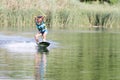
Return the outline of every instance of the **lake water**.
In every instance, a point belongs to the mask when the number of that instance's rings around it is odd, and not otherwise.
[[[35,33],[29,32],[27,33],[25,32],[14,34],[14,32],[8,33],[9,32],[4,32],[0,33],[0,80],[120,80],[120,33],[118,32],[112,32],[82,31],[76,31],[78,32],[70,31],[49,31],[48,40],[51,44],[47,49],[43,50],[40,48],[38,48],[35,42],[33,37]]]

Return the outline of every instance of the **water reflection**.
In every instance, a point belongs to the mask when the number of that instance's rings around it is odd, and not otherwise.
[[[58,34],[54,34],[55,40],[59,42],[62,47],[54,48],[53,42],[52,45],[50,45],[49,49],[51,49],[51,54],[47,55],[49,51],[45,48],[37,48],[37,54],[36,52],[35,43],[32,42],[28,43],[17,43],[17,41],[14,42],[12,41],[10,43],[6,44],[6,49],[7,47],[8,51],[5,50],[0,48],[0,80],[3,80],[3,78],[10,80],[46,80],[44,79],[53,80],[120,80],[120,76],[119,78],[120,72],[120,36],[119,34],[103,33],[69,33],[69,35],[65,33],[62,33]],[[5,45],[4,40],[7,40],[7,38],[0,37],[0,41],[2,38],[3,42],[1,44]],[[35,60],[33,54],[29,54],[31,53],[35,53]],[[32,61],[35,61],[35,67],[32,62]],[[30,51],[35,49],[35,52]],[[46,70],[46,64],[47,66],[47,73]],[[13,38],[9,40],[15,40]],[[17,54],[12,54],[13,52]],[[58,36],[58,35],[62,35],[63,36]],[[17,53],[20,52],[21,50],[21,53]],[[23,79],[26,78],[28,79]]]
[[[44,79],[46,72],[47,58],[47,57],[49,50],[47,48],[41,47],[37,47],[37,53],[35,55],[35,80],[44,80]]]

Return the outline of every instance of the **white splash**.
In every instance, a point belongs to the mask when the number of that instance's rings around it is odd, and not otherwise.
[[[38,50],[37,51],[37,46],[34,40],[34,38],[27,38],[19,36],[12,36],[0,35],[0,48],[4,48],[5,49],[9,52],[14,53],[22,53],[20,54],[24,53],[22,54],[26,53],[30,53],[35,54]],[[58,46],[57,45],[59,44],[53,41],[47,41],[50,42],[50,46],[48,48],[49,50],[53,48],[57,48]]]
[[[22,42],[20,43],[14,43],[4,44],[6,45],[2,46],[10,52],[24,53],[35,53],[36,51],[36,44],[33,42]]]

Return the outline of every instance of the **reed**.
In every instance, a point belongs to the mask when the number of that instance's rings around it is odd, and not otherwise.
[[[4,30],[8,29],[17,30],[24,30],[28,29],[33,30],[35,29],[34,20],[34,16],[38,15],[42,15],[46,16],[46,23],[48,28],[55,29],[80,29],[80,30],[92,28],[92,27],[97,26],[101,29],[116,29],[120,28],[120,22],[119,24],[120,19],[120,15],[119,17],[120,12],[120,8],[119,3],[115,5],[102,4],[92,4],[80,3],[79,0],[45,0],[41,2],[41,0],[2,0],[0,4],[0,29]]]

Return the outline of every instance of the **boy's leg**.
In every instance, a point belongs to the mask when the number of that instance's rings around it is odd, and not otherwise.
[[[47,32],[43,32],[45,33],[42,35],[44,43],[46,40]]]
[[[41,33],[37,33],[35,36],[36,43],[40,42],[39,41],[39,37],[41,36]]]

